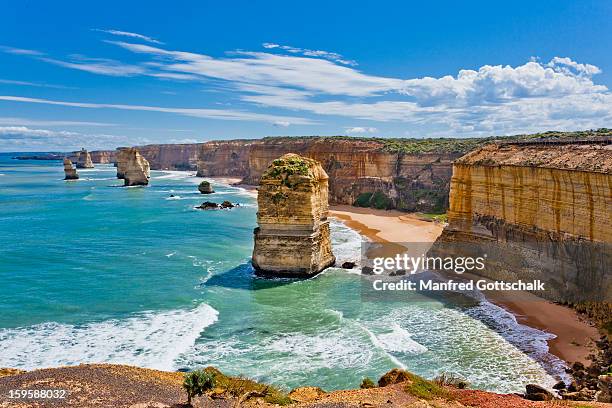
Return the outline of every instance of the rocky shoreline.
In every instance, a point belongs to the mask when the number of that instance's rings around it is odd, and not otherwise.
[[[403,370],[394,369],[384,375],[376,382],[364,378],[360,388],[328,392],[315,386],[304,386],[288,391],[241,377],[227,376],[211,366],[203,370],[212,381],[203,391],[201,396],[194,396],[191,407],[271,407],[286,406],[304,408],[380,408],[397,407],[430,408],[514,408],[559,407],[559,400],[531,401],[518,394],[499,394],[483,391],[466,389],[467,384],[451,376],[441,376],[432,380],[427,380]],[[0,407],[64,407],[169,408],[189,408],[184,387],[185,373],[161,371],[122,365],[100,364],[88,364],[75,366],[27,371],[0,369]],[[63,390],[63,398],[10,398],[12,390],[50,390]],[[565,401],[563,406],[581,408],[610,406],[603,403]],[[536,394],[546,394],[535,385],[526,387]]]

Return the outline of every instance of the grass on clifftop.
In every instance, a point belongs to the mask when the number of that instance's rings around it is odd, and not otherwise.
[[[358,137],[341,135],[337,136],[299,136],[291,137],[287,136],[267,137],[263,141],[274,141],[325,140],[335,141],[340,140],[371,142],[380,143],[382,149],[387,152],[407,154],[432,153],[456,153],[463,154],[473,150],[487,143],[495,141],[515,141],[539,139],[552,139],[575,138],[584,139],[602,137],[612,137],[612,129],[603,128],[595,130],[576,131],[568,132],[551,131],[532,134],[523,134],[508,136],[496,136],[465,138],[455,138],[451,137],[441,138],[391,138],[369,137]]]

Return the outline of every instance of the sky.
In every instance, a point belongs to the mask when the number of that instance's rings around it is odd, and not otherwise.
[[[91,150],[152,143],[191,143],[212,140],[288,135],[343,135],[377,137],[471,137],[612,127],[612,1],[441,1],[431,2],[285,1],[146,1],[3,1],[0,31],[0,151],[67,151],[84,147]]]

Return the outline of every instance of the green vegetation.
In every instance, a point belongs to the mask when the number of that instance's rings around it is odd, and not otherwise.
[[[367,377],[363,379],[360,385],[361,390],[362,389],[366,389],[375,388],[376,386],[376,384],[369,378]]]
[[[426,380],[421,377],[411,373],[407,373],[411,382],[405,386],[404,390],[410,394],[422,399],[429,400],[437,398],[442,398],[448,400],[452,399],[451,393],[440,385],[436,384],[435,382]]]
[[[449,386],[460,389],[465,389],[469,387],[469,383],[464,379],[454,374],[450,373],[442,373],[434,378],[433,382],[441,386]]]
[[[280,142],[289,141],[319,140],[323,142],[341,140],[345,140],[380,143],[381,149],[389,152],[407,154],[432,153],[449,153],[464,154],[486,143],[497,141],[505,142],[541,139],[583,138],[612,137],[612,129],[603,128],[595,130],[565,132],[551,131],[533,134],[524,134],[509,136],[498,136],[467,138],[390,138],[368,137],[356,137],[343,135],[337,136],[326,136],[266,137],[263,141],[276,141]]]
[[[393,200],[386,195],[380,191],[374,192],[368,192],[362,193],[358,196],[353,205],[359,207],[369,207],[379,209],[384,209],[386,210],[394,208]]]
[[[214,367],[207,367],[204,371],[215,375],[215,387],[233,397],[240,398],[248,394],[250,395],[262,397],[266,403],[281,405],[287,405],[293,402],[285,392],[273,386],[259,383],[250,379],[241,377],[234,377],[226,376]]]
[[[187,394],[187,404],[191,407],[192,398],[196,396],[201,396],[207,391],[211,390],[215,385],[215,380],[216,376],[214,372],[208,372],[199,370],[198,370],[185,374],[183,386]]]
[[[287,175],[287,176],[296,174],[301,175],[308,175],[309,169],[309,164],[305,160],[294,158],[286,160],[281,158],[282,159],[277,159],[272,162],[272,165],[264,175],[265,177],[269,177],[273,178],[277,177],[281,175]]]
[[[372,197],[373,193],[371,192],[360,193],[359,195],[355,201],[353,205],[358,207],[362,207],[366,208],[370,206],[370,201]]]
[[[419,217],[428,220],[436,222],[444,223],[447,222],[447,214],[445,213],[439,214],[441,213],[418,213]]]

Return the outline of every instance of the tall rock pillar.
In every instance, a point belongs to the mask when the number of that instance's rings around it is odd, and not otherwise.
[[[254,232],[255,243],[252,260],[253,265],[259,274],[274,276],[304,277],[311,276],[334,264],[335,258],[332,252],[328,217],[328,176],[317,161],[289,153],[273,161],[261,178],[258,191],[258,211],[257,216],[258,226]]]
[[[117,177],[124,179],[124,186],[147,185],[150,178],[150,167],[148,161],[140,154],[136,148],[121,148],[117,154]]]
[[[64,170],[65,176],[65,180],[74,180],[79,179],[79,176],[76,169],[74,168],[72,162],[67,157],[63,159]]]
[[[80,152],[78,154],[78,159],[76,164],[76,168],[82,168],[80,169],[89,168],[94,168],[94,166],[91,157],[89,153],[86,149],[82,148]]]

